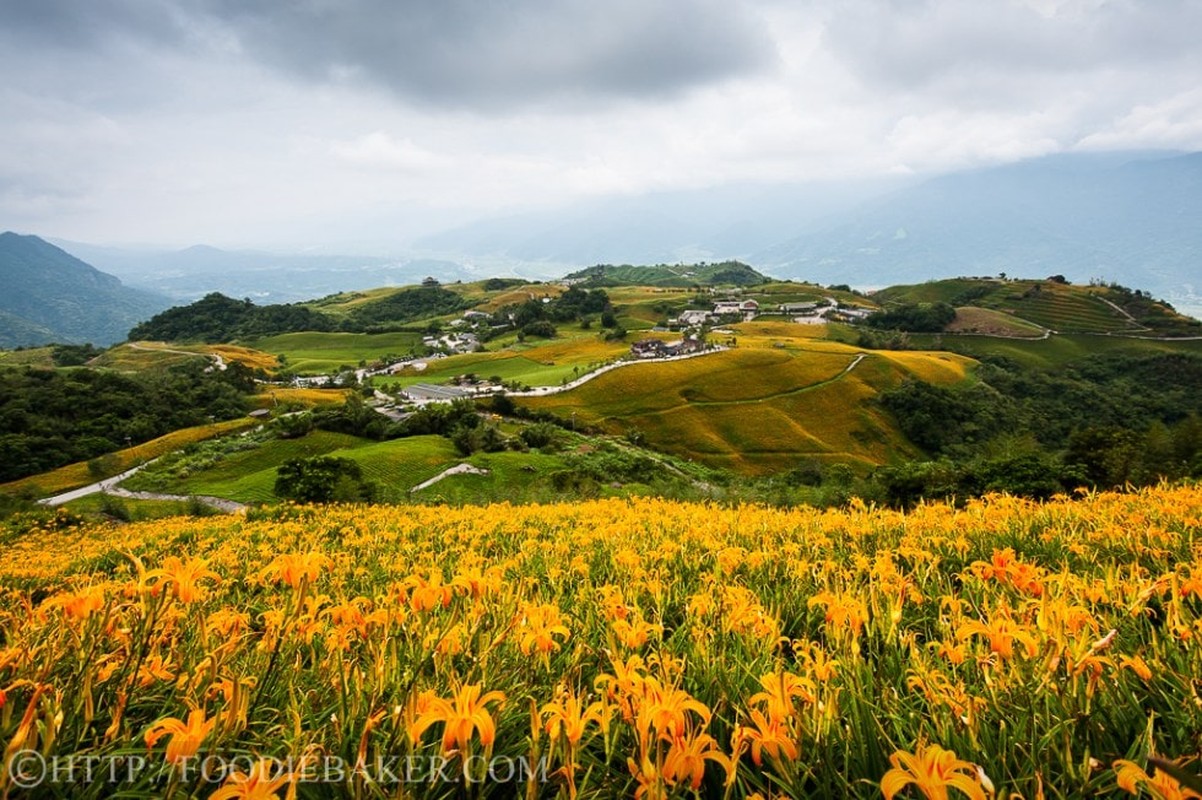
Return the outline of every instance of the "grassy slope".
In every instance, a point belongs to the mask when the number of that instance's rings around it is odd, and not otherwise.
[[[428,502],[445,502],[457,504],[497,502],[550,502],[556,499],[553,490],[546,488],[529,488],[537,479],[564,467],[564,462],[559,456],[536,453],[499,452],[475,454],[467,461],[474,466],[487,470],[487,474],[459,474],[450,476],[414,494],[413,498]]]
[[[419,332],[403,331],[377,334],[307,332],[284,334],[252,341],[249,345],[258,351],[286,355],[286,367],[299,373],[322,374],[333,372],[344,366],[355,366],[361,361],[372,361],[389,356],[404,356],[422,341]]]
[[[1042,336],[1045,330],[1043,327],[1019,318],[1005,312],[972,306],[963,306],[956,309],[956,316],[952,323],[947,326],[946,331],[950,333],[962,333],[989,334],[1001,336],[1035,338]]]
[[[444,382],[455,376],[472,372],[483,378],[498,376],[507,381],[515,380],[529,385],[555,385],[578,374],[573,368],[585,371],[592,365],[603,363],[629,352],[629,343],[602,341],[595,329],[583,331],[576,327],[560,326],[560,337],[549,340],[530,339],[520,345],[511,337],[489,343],[490,351],[459,355],[427,362],[426,370],[407,369],[384,381],[407,385],[420,382]]]
[[[1030,367],[1054,367],[1093,355],[1114,352],[1186,352],[1202,354],[1202,340],[1174,341],[1091,335],[1056,335],[1047,339],[1029,340],[984,336],[961,337],[913,334],[909,338],[916,347],[929,347],[940,346],[956,353],[975,358],[996,355],[1012,358]]]
[[[27,348],[20,350],[0,350],[0,366],[30,366],[50,368],[54,366],[52,347],[45,347]]]

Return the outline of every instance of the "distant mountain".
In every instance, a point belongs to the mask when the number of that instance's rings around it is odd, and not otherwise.
[[[132,326],[169,306],[169,298],[125,286],[118,278],[97,269],[38,237],[6,232],[0,235],[0,332],[0,347],[30,346],[52,342],[107,345],[124,340],[126,333]]]
[[[825,226],[754,254],[750,262],[780,276],[877,286],[957,275],[1064,275],[1080,283],[1096,278],[1148,290],[1169,301],[1195,307],[1202,299],[1202,153],[1182,155],[1117,154],[1054,156],[996,168],[946,175],[893,193],[831,219]]]
[[[172,251],[113,248],[60,240],[56,242],[64,249],[133,285],[166,295],[177,301],[189,302],[214,292],[233,297],[249,297],[260,303],[289,303],[312,299],[343,291],[351,291],[389,285],[413,285],[429,274],[446,283],[459,279],[475,279],[472,271],[452,261],[425,259],[393,259],[365,256],[327,255],[285,255],[249,250],[230,251],[203,245]]]
[[[710,261],[744,257],[821,224],[827,216],[848,209],[903,184],[902,180],[799,184],[739,184],[694,190],[601,198],[562,208],[483,220],[418,240],[418,248],[459,260],[491,259],[496,262],[521,265],[526,273],[559,274],[581,264],[644,264]]]

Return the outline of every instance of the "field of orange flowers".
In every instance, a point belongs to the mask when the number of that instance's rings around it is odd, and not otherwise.
[[[1130,494],[1097,494],[1039,504],[995,496],[957,508],[936,503],[905,513],[859,507],[841,511],[716,506],[647,499],[541,506],[276,508],[242,517],[178,519],[109,527],[53,525],[0,540],[0,795],[18,797],[638,797],[982,797],[1193,796],[1146,761],[1160,755],[1195,773],[1202,737],[1202,487],[1166,486]]]

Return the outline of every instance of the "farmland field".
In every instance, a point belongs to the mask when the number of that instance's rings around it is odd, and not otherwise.
[[[1196,678],[1202,671],[1202,487],[1182,485],[1037,503],[995,495],[957,507],[932,502],[907,513],[853,506],[844,510],[787,509],[636,499],[552,505],[282,507],[245,516],[10,531],[0,542],[0,737],[10,755],[0,792],[71,797],[247,796],[257,769],[259,796],[552,797],[880,797],[917,782],[898,797],[1119,797],[1151,784],[1149,754],[1175,761],[1197,757],[1202,725]],[[128,759],[137,753],[143,766],[89,782],[64,769],[71,759]],[[1158,797],[1185,797],[1174,779],[1157,774]],[[197,768],[201,757],[238,767],[235,773]],[[51,774],[30,753],[61,765]]]

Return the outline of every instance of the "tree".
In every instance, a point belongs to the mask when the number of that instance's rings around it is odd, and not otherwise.
[[[376,495],[376,485],[364,480],[360,466],[349,459],[325,456],[294,459],[285,462],[278,469],[273,492],[279,497],[296,501],[318,503],[371,501]]]

